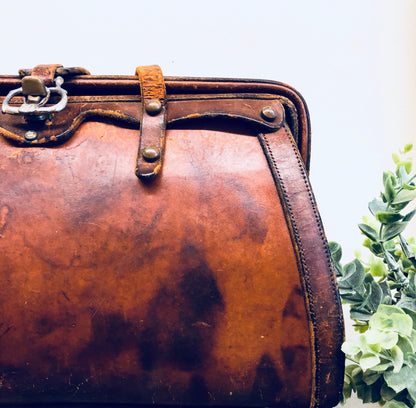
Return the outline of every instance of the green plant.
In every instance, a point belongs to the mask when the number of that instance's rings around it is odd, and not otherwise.
[[[388,403],[389,408],[415,407],[416,401],[416,247],[414,238],[406,239],[403,234],[406,227],[415,214],[416,209],[410,209],[416,198],[416,174],[412,174],[412,162],[408,154],[413,147],[409,144],[398,154],[392,154],[396,167],[395,172],[389,171],[383,173],[383,181],[384,189],[379,198],[372,200],[368,207],[373,217],[363,217],[364,222],[357,226],[365,237],[363,245],[370,253],[366,262],[362,259],[360,253],[356,252],[356,259],[345,265],[341,265],[342,250],[339,244],[331,242],[330,248],[334,263],[342,302],[350,305],[350,316],[356,329],[360,334],[358,340],[344,342],[342,349],[352,364],[346,366],[343,397],[345,401],[354,391],[363,402],[378,402],[382,405]]]

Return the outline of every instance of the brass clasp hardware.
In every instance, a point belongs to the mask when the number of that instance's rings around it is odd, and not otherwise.
[[[2,106],[2,113],[7,114],[20,115],[24,115],[25,120],[29,122],[50,120],[54,113],[62,111],[67,106],[67,93],[61,86],[64,81],[62,77],[58,76],[55,80],[55,87],[46,87],[40,78],[33,76],[28,76],[22,79],[22,87],[11,91],[9,93],[4,100]],[[10,106],[10,103],[15,96],[23,96],[23,104],[19,106]],[[52,94],[58,94],[59,98],[58,102],[51,106],[45,106],[49,100]]]

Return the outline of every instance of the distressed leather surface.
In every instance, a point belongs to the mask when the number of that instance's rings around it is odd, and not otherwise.
[[[1,370],[0,405],[23,403],[122,403],[146,405],[322,407],[335,405],[342,386],[343,360],[340,350],[343,335],[342,314],[322,226],[298,147],[287,124],[293,117],[283,114],[280,95],[252,93],[243,110],[233,87],[233,98],[214,96],[212,89],[209,98],[176,93],[167,104],[167,115],[174,118],[166,132],[166,152],[162,171],[151,183],[143,183],[134,173],[141,129],[133,113],[140,112],[140,99],[127,102],[117,100],[117,111],[104,122],[92,116],[85,122],[80,121],[63,143],[28,146],[4,132],[0,141],[0,364]],[[262,123],[256,104],[264,106],[264,100],[281,109],[275,124]],[[0,117],[0,127],[18,135],[17,118]],[[308,140],[306,121],[290,125],[301,133],[298,140]],[[87,101],[76,106],[78,116],[92,107]],[[133,117],[129,127],[116,115]],[[240,112],[237,118],[216,112]],[[214,88],[226,86],[220,80]]]

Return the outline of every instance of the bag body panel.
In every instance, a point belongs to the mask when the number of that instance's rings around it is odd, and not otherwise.
[[[2,316],[9,331],[0,339],[3,376],[7,387],[0,391],[6,400],[13,396],[36,401],[51,398],[54,389],[63,401],[113,401],[170,404],[215,403],[219,405],[235,405],[245,401],[255,406],[270,402],[285,404],[293,400],[306,405],[311,381],[309,331],[295,256],[281,207],[275,205],[278,197],[266,160],[256,137],[210,131],[168,130],[166,159],[162,177],[153,186],[142,185],[132,171],[138,132],[105,124],[86,123],[63,149],[1,146],[2,158],[7,174],[17,175],[1,181],[2,200],[1,207],[7,214],[2,230]],[[108,390],[108,384],[117,384],[116,388]],[[28,229],[28,220],[37,228]]]
[[[18,116],[0,116],[0,167],[4,176],[0,178],[0,315],[0,365],[3,372],[0,403],[106,404],[220,406],[326,407],[336,405],[342,385],[343,359],[339,351],[343,336],[342,313],[323,229],[307,177],[310,147],[310,129],[308,112],[302,97],[288,85],[269,81],[166,77],[166,144],[160,173],[150,181],[137,178],[135,173],[141,132],[143,104],[138,77],[96,77],[85,75],[65,78],[64,86],[69,95],[67,107],[44,124],[37,125]],[[0,100],[21,81],[16,77],[0,77]],[[34,140],[26,139],[25,134],[35,128],[39,136]],[[19,105],[23,99],[17,96],[12,104]]]

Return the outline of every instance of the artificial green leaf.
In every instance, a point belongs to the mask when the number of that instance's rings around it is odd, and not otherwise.
[[[388,208],[388,204],[381,201],[382,200],[374,199],[368,205],[368,207],[371,213],[374,215],[378,212],[386,212]]]
[[[379,238],[379,236],[376,230],[369,226],[369,225],[361,223],[358,226],[362,233],[372,240],[372,241],[377,242]]]
[[[371,367],[375,366],[380,363],[380,359],[377,355],[370,353],[364,353],[359,360],[359,363],[363,370],[364,371],[371,368]]]
[[[384,241],[388,241],[394,238],[402,232],[403,232],[407,225],[407,222],[397,222],[390,224],[386,225],[382,232],[382,240]]]
[[[383,293],[383,298],[381,303],[385,305],[391,305],[392,303],[392,296],[388,283],[385,281],[381,282],[379,282],[379,285]],[[381,306],[380,304],[379,308]]]
[[[404,272],[408,273],[410,268],[416,266],[416,262],[414,263],[410,260],[416,261],[415,257],[414,259],[413,257],[411,260],[407,258],[403,255],[402,257],[401,255],[401,260],[404,271]]]
[[[397,332],[393,331],[384,330],[378,329],[371,329],[366,332],[359,337],[365,336],[365,342],[372,344],[379,344],[382,348],[386,349],[390,349],[397,344],[399,338]]]
[[[360,299],[356,299],[355,296],[355,290],[350,287],[345,283],[343,283],[340,279],[338,282],[338,289],[343,301],[345,301],[349,303],[356,301],[360,301]],[[345,287],[342,286],[345,285]]]
[[[410,202],[409,201],[405,202],[396,204],[391,204],[391,207],[395,209],[394,210],[399,212],[400,211],[401,211],[406,207],[408,206]]]
[[[404,151],[402,152],[406,153],[410,152],[412,150],[413,146],[413,144],[411,143],[406,144],[404,147]]]
[[[409,354],[407,358],[409,363],[409,366],[414,367],[416,367],[416,353],[414,353],[410,355]],[[413,342],[413,344],[416,344],[416,342]]]
[[[393,204],[406,203],[411,201],[416,198],[416,190],[407,190],[403,189],[405,190],[400,191],[397,195],[392,202]]]
[[[373,372],[370,370],[366,371],[363,376],[363,381],[369,386],[373,384],[380,378],[380,374],[378,373]]]
[[[370,285],[372,290],[371,293],[370,301],[370,305],[372,310],[377,310],[383,299],[383,292],[380,286],[377,282],[373,280]]]
[[[365,333],[368,329],[368,322],[369,318],[367,318],[367,321],[360,321],[354,320],[354,324],[353,325],[354,331],[355,331],[361,334]]]
[[[361,262],[356,259],[355,260],[345,265],[344,268],[345,272],[341,283],[348,283],[351,287],[356,288],[360,286],[364,282],[365,276],[365,272],[364,268],[361,263]]]
[[[400,164],[400,158],[398,154],[394,153],[392,155],[393,162],[397,165],[399,162]]]
[[[408,160],[407,160],[403,162],[406,170],[410,175],[410,173],[412,169],[412,161]]]
[[[400,165],[397,170],[396,173],[397,175],[400,179],[401,185],[403,185],[407,183],[410,179],[409,175],[406,170],[405,166],[401,165]]]
[[[412,398],[416,400],[416,370],[412,367],[407,366],[403,366],[399,373],[388,371],[383,374],[385,380],[388,386],[394,389],[397,393],[402,391],[407,388],[407,390]]]
[[[368,349],[369,347],[370,352],[372,352],[378,356],[382,349],[382,345],[379,343],[375,343],[373,344],[368,344]]]
[[[342,255],[342,247],[336,242],[329,242],[329,249],[332,257],[335,263],[337,263],[341,261]]]
[[[391,354],[393,361],[394,369],[393,367],[393,372],[398,373],[402,367],[403,365],[404,359],[404,355],[402,350],[396,345],[391,348]]]
[[[396,245],[394,241],[392,240],[388,241],[383,243],[383,248],[392,254],[394,254],[396,250]],[[383,255],[384,257],[384,254]]]
[[[350,284],[346,281],[344,281],[342,277],[339,279],[338,280],[338,288],[341,294],[341,291],[344,295],[347,294],[351,293],[352,294],[356,292],[352,289]]]
[[[407,258],[415,258],[415,254],[412,249],[410,245],[402,235],[400,234],[399,236],[400,244],[404,254]]]
[[[356,271],[356,266],[355,262],[350,262],[346,264],[345,264],[343,268],[343,278],[347,279],[349,277],[353,275]]]
[[[377,311],[377,313],[382,313],[388,316],[390,316],[396,314],[403,315],[405,314],[404,311],[397,307],[392,305],[380,305]]]
[[[394,176],[392,172],[390,171],[384,171],[383,174],[383,183],[384,187],[387,181],[392,175]]]
[[[389,402],[389,405],[388,403],[387,408],[409,408],[409,406],[405,404],[406,403],[399,401],[394,401],[396,400]]]
[[[406,288],[406,293],[411,297],[415,298],[416,300],[416,273],[413,271],[409,271],[408,274],[408,279],[409,283],[407,289]]]
[[[372,276],[377,277],[384,278],[386,275],[387,277],[387,270],[384,263],[379,259],[375,259],[370,265],[370,272]]]
[[[410,221],[416,213],[416,209],[415,209],[411,211],[403,217],[403,221],[406,222]]]
[[[397,301],[397,306],[404,310],[406,309],[414,311],[416,314],[416,298],[405,295],[407,294],[402,294],[402,296],[398,303]]]
[[[350,370],[351,376],[356,381],[360,381],[362,380],[363,372],[360,366],[358,365],[351,365],[352,369]]]
[[[386,179],[384,184],[385,190],[385,191],[384,195],[388,203],[390,203],[394,201],[396,197],[396,193],[394,188],[395,180],[394,176],[390,174]]]
[[[380,391],[381,397],[386,401],[390,401],[398,394],[393,389],[389,387],[384,383]]]
[[[349,341],[342,343],[341,349],[346,355],[352,357],[359,353],[361,350],[359,346],[352,342],[347,342]]]
[[[360,287],[364,289],[362,294],[361,295],[363,299],[359,308],[365,310],[369,310],[370,312],[373,313],[376,309],[372,310],[371,311],[369,306],[371,301],[370,299],[372,296],[372,286],[365,280],[364,284]]]
[[[411,184],[406,184],[406,183],[402,185],[402,188],[406,190],[416,190],[416,186]]]
[[[394,271],[398,271],[400,269],[399,265],[393,255],[391,255],[388,251],[384,251],[384,257],[390,270]]]
[[[360,321],[364,321],[364,322],[369,320],[371,316],[371,314],[372,313],[363,311],[351,309],[350,312],[350,316],[352,320]]]
[[[376,219],[381,223],[385,224],[389,224],[393,223],[402,219],[403,217],[400,213],[394,212],[383,212],[379,211],[375,213],[375,215]]]
[[[352,392],[352,386],[349,384],[345,382],[343,387],[341,399],[340,401],[342,404],[346,402],[347,399],[351,398]]]
[[[357,385],[356,388],[357,397],[363,401],[365,403],[369,403],[373,402],[371,387],[367,386],[365,383],[361,383]]]
[[[369,322],[370,327],[382,331],[388,330],[388,333],[396,332],[397,333],[404,336],[410,336],[412,331],[413,325],[412,318],[403,311],[396,306],[392,306],[380,305],[379,309],[371,318]],[[393,313],[388,315],[379,311],[381,307],[387,308],[386,307],[399,309],[401,313]],[[390,346],[391,347],[383,346],[386,348],[390,348],[394,345]]]
[[[406,337],[401,336],[400,335],[399,340],[396,346],[400,348],[403,354],[407,359],[407,355],[415,352],[414,346],[410,339]]]
[[[406,387],[405,379],[403,377],[405,371],[406,371],[407,367],[405,365],[399,373],[395,373],[392,371],[388,371],[383,374],[385,380],[388,386],[393,389],[396,393],[403,391]]]
[[[374,242],[367,238],[366,238],[364,242],[363,241],[363,246],[369,249],[374,255],[378,256],[382,256],[382,246],[379,244]]]
[[[342,267],[340,263],[339,262],[335,262],[334,265],[336,276],[338,278],[342,276]]]
[[[407,379],[407,388],[408,392],[413,400],[416,401],[416,379],[413,377]]]
[[[416,309],[414,310],[400,305],[405,312],[412,318],[413,322],[413,329],[416,330]],[[413,305],[412,303],[412,307],[416,307],[416,303],[414,303]]]
[[[412,318],[408,315],[407,314],[401,315],[396,314],[391,316],[391,318],[393,321],[393,325],[392,330],[403,336],[410,336],[413,328],[413,322]]]
[[[389,360],[389,362],[383,363],[383,362],[371,368],[372,371],[375,371],[379,373],[384,372],[392,366],[392,364]]]

